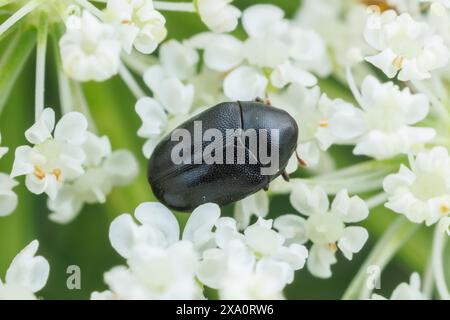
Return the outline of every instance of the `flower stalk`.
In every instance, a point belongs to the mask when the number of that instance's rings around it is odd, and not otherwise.
[[[369,298],[373,289],[368,286],[366,282],[368,279],[367,269],[372,266],[377,266],[381,272],[391,260],[394,255],[413,234],[418,229],[418,225],[411,223],[404,217],[398,217],[390,226],[383,236],[378,242],[361,267],[342,297],[343,300],[358,299],[365,299]]]
[[[155,9],[165,11],[171,11],[190,12],[196,12],[193,2],[175,2],[157,1],[153,1],[153,6],[154,4]]]
[[[40,16],[37,37],[37,45],[36,66],[36,70],[35,79],[36,83],[35,88],[35,119],[37,120],[41,114],[44,109],[45,78],[45,72],[46,52],[47,48],[48,28],[48,17],[46,13],[42,12]]]
[[[448,239],[446,233],[442,232],[438,225],[435,229],[433,244],[432,255],[432,263],[434,276],[436,287],[441,298],[445,300],[450,300],[450,293],[446,283],[445,275],[444,270],[444,264],[443,257],[445,245]]]
[[[1,58],[0,61],[0,70],[2,71],[2,75],[0,78],[0,92],[2,93],[0,96],[0,115],[19,75],[23,69],[36,43],[36,33],[34,29],[30,28],[14,35],[13,39],[10,42],[8,48]]]
[[[20,20],[39,6],[43,0],[32,0],[28,2],[28,3],[18,10],[11,16],[2,24],[0,26],[0,36],[6,32],[6,31]]]
[[[139,99],[146,96],[145,92],[143,90],[139,85],[125,65],[122,64],[119,69],[119,73],[122,79],[129,89],[137,99]]]

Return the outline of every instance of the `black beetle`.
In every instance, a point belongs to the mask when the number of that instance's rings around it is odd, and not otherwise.
[[[222,206],[242,199],[262,189],[267,189],[270,182],[281,174],[286,179],[288,178],[284,170],[297,145],[298,129],[296,122],[287,112],[262,103],[261,100],[247,102],[230,102],[222,103],[210,108],[180,125],[177,129],[184,129],[193,134],[195,125],[202,121],[202,128],[203,132],[211,128],[219,129],[225,140],[226,129],[258,130],[265,129],[268,136],[264,143],[270,144],[276,140],[271,137],[272,128],[279,131],[279,146],[276,146],[279,156],[278,167],[275,173],[271,175],[261,175],[261,168],[265,166],[258,159],[256,164],[249,164],[249,160],[239,165],[235,155],[233,164],[200,164],[188,163],[174,164],[171,156],[173,148],[180,142],[172,140],[171,134],[162,139],[155,149],[148,165],[148,179],[154,194],[158,200],[170,208],[181,211],[190,211],[204,203],[212,202]],[[191,159],[195,158],[210,142],[202,142],[202,150],[195,151],[193,146],[189,146],[192,150]],[[248,160],[252,153],[248,149],[247,139],[244,147],[246,160]],[[258,146],[263,143],[258,136]],[[235,143],[232,148],[238,148]]]

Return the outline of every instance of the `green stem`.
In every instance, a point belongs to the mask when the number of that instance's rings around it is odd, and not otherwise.
[[[143,90],[134,78],[133,76],[124,64],[121,64],[120,68],[119,69],[119,73],[122,79],[128,88],[135,97],[137,99],[139,99],[146,96],[145,92]]]
[[[36,34],[35,29],[27,29],[29,30],[18,32],[16,33],[8,45],[8,49],[3,55],[0,60],[0,68],[1,72],[0,81],[0,114],[1,114],[17,79],[24,67],[36,43]]]
[[[445,275],[444,270],[444,263],[442,257],[443,257],[445,244],[448,238],[446,234],[440,230],[439,226],[436,226],[433,243],[432,255],[433,257],[432,262],[436,287],[440,296],[444,300],[450,300],[450,293],[446,283]]]
[[[424,274],[422,278],[423,280],[423,284],[422,288],[423,294],[428,298],[426,299],[431,299],[432,297],[434,285],[433,265],[432,261],[433,255],[433,253],[431,253],[429,259],[428,259],[426,268]]]
[[[158,1],[153,1],[154,8],[157,10],[168,11],[172,11],[191,12],[196,12],[193,2],[178,2]]]
[[[4,22],[0,25],[0,36],[16,23],[28,14],[35,9],[41,4],[42,0],[32,0],[18,10]]]
[[[44,109],[44,103],[45,81],[45,72],[46,52],[47,48],[48,26],[48,15],[43,11],[40,17],[38,28],[37,39],[36,69],[35,80],[35,119],[37,120],[41,114]]]
[[[365,284],[369,276],[367,273],[368,268],[372,266],[378,266],[380,273],[390,261],[395,254],[412,235],[418,228],[418,225],[408,221],[405,217],[401,216],[396,219],[378,242],[363,264],[345,292],[342,298],[343,300],[360,299],[365,299],[369,297],[372,290]]]

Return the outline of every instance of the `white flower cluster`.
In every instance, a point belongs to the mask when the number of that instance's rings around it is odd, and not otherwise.
[[[277,299],[283,297],[282,291],[285,286],[293,281],[294,271],[300,269],[304,266],[308,253],[305,247],[299,244],[288,244],[283,236],[272,228],[272,221],[260,219],[254,224],[245,229],[243,233],[238,232],[236,220],[229,218],[220,218],[220,208],[214,204],[205,204],[194,210],[186,224],[180,240],[180,227],[174,215],[160,203],[143,203],[135,210],[135,217],[141,224],[136,224],[130,214],[121,215],[112,222],[110,230],[110,239],[113,246],[120,255],[127,259],[127,266],[115,267],[104,275],[110,290],[102,293],[93,292],[92,299],[196,299],[203,298],[202,284],[218,290],[221,298],[256,299]]]
[[[104,275],[110,291],[93,293],[92,299],[166,299],[171,298],[198,299],[203,297],[201,284],[217,290],[221,299],[283,299],[283,288],[294,281],[294,272],[304,267],[306,261],[312,274],[318,277],[327,278],[331,276],[330,266],[336,262],[335,254],[338,247],[350,261],[354,253],[359,252],[367,240],[368,234],[364,228],[344,225],[364,220],[368,215],[368,209],[364,202],[357,196],[350,198],[344,189],[337,195],[330,209],[327,194],[318,187],[311,189],[301,183],[290,196],[293,207],[310,217],[306,220],[297,215],[283,215],[272,221],[259,217],[257,221],[240,232],[236,219],[220,216],[220,208],[214,204],[205,204],[194,210],[185,226],[180,241],[180,227],[174,215],[160,203],[143,203],[136,210],[134,216],[141,224],[137,224],[129,214],[123,214],[114,220],[110,228],[110,241],[117,252],[126,259],[128,266],[115,267]],[[308,259],[308,251],[304,245],[309,240],[313,243]],[[243,202],[244,207],[251,202]]]
[[[0,278],[0,300],[33,300],[37,299],[35,293],[44,288],[48,279],[50,269],[48,261],[41,256],[35,256],[38,249],[39,244],[36,239],[29,244],[14,258],[6,272],[5,280],[4,284]]]
[[[87,120],[81,113],[75,112],[66,113],[56,124],[54,111],[48,107],[42,113],[33,126],[26,131],[25,135],[31,146],[26,145],[16,148],[15,157],[11,177],[25,176],[25,184],[29,191],[35,194],[47,194],[49,198],[48,205],[52,213],[49,218],[60,223],[67,223],[74,219],[85,203],[103,203],[113,186],[124,185],[132,181],[137,174],[137,163],[132,154],[125,150],[112,152],[108,137],[99,137],[87,130],[88,126]]]
[[[361,250],[368,238],[368,233],[365,228],[358,226],[347,226],[348,223],[360,222],[368,217],[369,209],[363,200],[356,196],[350,197],[345,189],[339,192],[330,206],[327,195],[323,189],[319,187],[310,188],[304,184],[300,183],[295,185],[290,196],[290,202],[295,209],[308,218],[305,219],[297,215],[286,215],[275,219],[275,227],[292,242],[301,244],[311,241],[312,245],[308,262],[308,268],[313,275],[323,278],[329,278],[332,274],[330,267],[337,262],[335,254],[338,248],[348,260],[352,260],[353,254]]]
[[[148,139],[143,148],[144,155],[149,158],[152,153],[154,148],[167,130],[174,127],[174,125],[186,120],[192,107],[194,100],[194,86],[190,83],[186,83],[196,72],[196,68],[199,58],[197,52],[191,48],[187,47],[175,40],[170,40],[162,45],[160,49],[160,64],[151,67],[146,70],[144,74],[144,81],[153,93],[153,97],[143,97],[137,101],[135,108],[143,123],[138,132],[138,136]]]
[[[398,79],[402,81],[419,80],[427,79],[431,77],[430,72],[444,67],[448,64],[450,56],[448,47],[444,44],[444,39],[439,35],[434,34],[432,30],[428,24],[424,22],[418,22],[413,19],[410,14],[406,13],[399,15],[393,10],[388,10],[382,13],[376,10],[369,17],[366,24],[364,32],[364,36],[369,45],[377,50],[377,54],[366,58],[367,61],[379,68],[390,78],[395,77],[398,73]]]
[[[155,7],[153,0],[108,0],[105,9],[101,11],[91,6],[84,9],[71,4],[67,9],[66,30],[59,43],[63,68],[70,77],[78,81],[104,81],[118,73],[121,65],[121,53],[130,54],[134,49],[143,54],[150,54],[156,50],[158,46],[167,36],[166,21],[164,17]],[[192,10],[196,10],[203,22],[214,32],[230,32],[236,28],[241,14],[240,10],[230,4],[231,0],[195,0],[192,6]],[[172,9],[177,10],[177,4],[172,4]],[[166,9],[163,4],[162,9]],[[183,6],[179,9],[183,11]]]

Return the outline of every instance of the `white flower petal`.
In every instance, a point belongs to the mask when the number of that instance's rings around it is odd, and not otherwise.
[[[257,4],[259,5],[254,5],[248,8],[243,12],[242,21],[245,30],[250,37],[261,37],[268,33],[272,28],[276,28],[280,24],[284,17],[284,12],[278,7],[274,5],[266,4]]]
[[[40,256],[35,257],[39,244],[37,240],[34,240],[15,257],[7,271],[6,276],[6,282],[8,285],[12,285],[28,289],[34,293],[42,289],[45,285],[48,278],[50,268],[46,259]]]
[[[88,127],[88,123],[84,115],[78,112],[71,112],[64,115],[57,124],[55,128],[55,138],[73,144],[78,145],[84,142],[86,138],[86,132]]]
[[[344,222],[348,223],[352,223],[361,221],[367,218],[369,214],[369,210],[365,202],[361,198],[354,196],[350,198],[348,194],[346,189],[339,191],[332,204],[331,209],[332,212],[340,216]]]
[[[30,143],[35,144],[39,144],[43,142],[52,137],[52,132],[54,128],[55,124],[55,114],[52,108],[45,108],[42,112],[35,124],[31,127],[25,132],[25,136]]]
[[[220,216],[220,209],[218,205],[212,203],[208,203],[199,206],[194,210],[189,218],[183,231],[182,239],[193,242],[198,249],[202,248],[207,247],[213,238],[213,235],[211,231]]]
[[[279,217],[274,220],[274,227],[280,234],[286,238],[288,243],[297,243],[302,244],[306,243],[308,239],[306,234],[305,225],[306,220],[300,216],[291,214],[287,214]]]
[[[293,206],[296,210],[304,215],[310,216],[310,215],[327,212],[329,206],[329,202],[328,197],[326,193],[322,188],[318,187],[309,188],[309,187],[302,183],[296,183],[290,195],[290,201]]]
[[[355,253],[359,252],[362,249],[368,238],[368,233],[366,229],[362,227],[356,226],[352,226],[344,229],[344,233],[340,240],[339,240],[337,245],[347,259],[351,260],[354,252]]]
[[[331,269],[332,264],[336,263],[336,260],[334,252],[323,246],[318,245],[314,244],[311,248],[309,253],[309,257],[307,261],[307,265],[308,269],[311,273],[313,275],[319,278],[324,278],[322,279],[330,278],[332,274]]]
[[[144,225],[149,225],[154,228],[162,232],[167,240],[168,245],[172,244],[178,241],[180,236],[180,232],[178,222],[176,218],[171,211],[162,204],[157,202],[147,202],[141,204],[136,208],[135,213],[135,217]]]
[[[234,100],[249,101],[253,100],[257,97],[264,97],[268,82],[265,76],[256,69],[252,67],[245,66],[241,66],[230,73],[225,79],[223,85],[224,92],[226,96],[230,99]]]
[[[130,257],[132,249],[135,244],[137,226],[130,214],[122,214],[122,215],[114,219],[110,226],[109,233],[109,239],[113,248],[123,257],[126,258]]]
[[[243,46],[242,42],[232,36],[228,35],[216,35],[211,41],[205,48],[204,56],[204,60],[206,65],[213,70],[224,72],[232,69],[238,66],[242,62],[243,58],[242,54]]]

